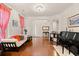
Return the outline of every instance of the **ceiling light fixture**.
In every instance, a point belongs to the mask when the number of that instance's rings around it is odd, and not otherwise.
[[[38,12],[42,12],[45,11],[45,6],[42,4],[36,4],[34,7],[34,11]]]

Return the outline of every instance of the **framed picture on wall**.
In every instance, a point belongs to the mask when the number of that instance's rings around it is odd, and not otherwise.
[[[74,16],[69,17],[69,22],[68,20],[69,23],[70,28],[71,26],[75,27],[79,26],[79,14],[75,14],[77,15],[72,15]]]

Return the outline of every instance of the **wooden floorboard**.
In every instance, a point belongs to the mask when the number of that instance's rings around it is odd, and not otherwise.
[[[8,52],[8,51],[3,53],[4,56],[58,56],[58,55],[52,44],[49,42],[48,38],[38,37],[34,38],[36,37],[32,38],[32,41],[30,41],[27,43],[26,43],[20,48],[19,52],[15,51],[12,51]]]

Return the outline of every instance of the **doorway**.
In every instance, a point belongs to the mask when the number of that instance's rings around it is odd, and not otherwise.
[[[33,31],[31,32],[33,32],[33,36],[36,37],[42,37],[43,33],[41,32],[43,32],[42,27],[44,26],[48,26],[48,21],[46,20],[37,20],[33,21],[33,26],[32,24],[33,28],[32,27]]]

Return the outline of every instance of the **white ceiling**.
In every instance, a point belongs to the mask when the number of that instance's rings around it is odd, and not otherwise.
[[[72,3],[46,3],[42,4],[45,6],[45,11],[41,12],[37,12],[33,10],[35,9],[33,7],[38,3],[9,3],[9,5],[13,7],[15,9],[20,12],[25,16],[50,16],[58,14],[62,12],[68,8],[68,7],[72,5]]]

